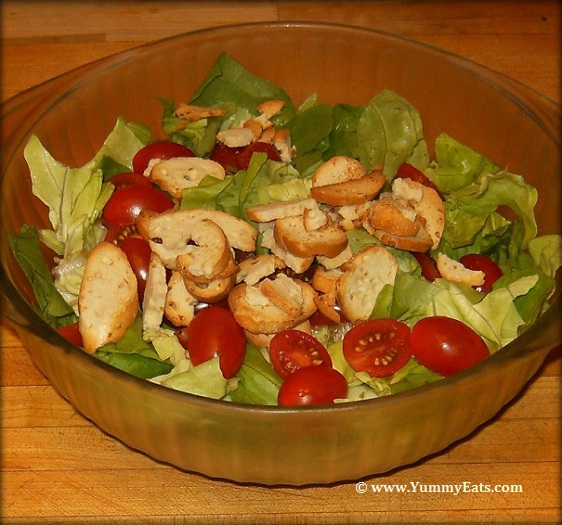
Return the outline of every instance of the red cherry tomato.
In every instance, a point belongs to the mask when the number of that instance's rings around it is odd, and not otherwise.
[[[254,142],[245,147],[238,155],[238,158],[240,169],[247,169],[249,165],[252,155],[256,152],[262,152],[266,153],[268,158],[275,161],[280,161],[281,159],[280,155],[277,149],[271,144],[263,142]]]
[[[198,365],[218,356],[221,370],[226,379],[233,377],[239,370],[244,360],[246,348],[246,337],[243,329],[235,320],[234,315],[228,310],[218,306],[210,306],[197,313],[187,328],[180,330],[178,334],[179,341],[187,350],[194,366]]]
[[[443,201],[444,197],[442,193],[434,183],[421,171],[414,166],[408,163],[402,163],[399,167],[395,178],[407,178],[420,183],[426,186],[433,188],[438,194]]]
[[[83,346],[82,336],[79,330],[79,324],[80,323],[76,322],[57,329],[57,332],[73,344],[77,346]]]
[[[124,239],[119,243],[119,247],[124,251],[126,255],[137,280],[137,284],[139,303],[142,304],[150,262],[151,249],[149,243],[144,239],[140,237],[129,237]]]
[[[238,154],[242,151],[243,147],[230,147],[223,144],[224,143],[217,142],[210,156],[210,159],[221,164],[227,173],[235,173],[241,169],[239,163]]]
[[[132,161],[133,171],[143,175],[151,159],[168,159],[178,157],[192,157],[196,155],[187,147],[177,143],[169,141],[158,141],[146,145],[137,152]]]
[[[315,338],[311,335],[305,332],[298,330],[285,330],[275,335],[272,339],[269,346],[269,353],[271,361],[273,367],[280,377],[284,379],[299,369],[310,366],[332,366],[332,362],[329,354],[325,347]]]
[[[121,188],[114,191],[105,206],[102,215],[102,219],[104,224],[112,226],[126,226],[134,224],[136,219],[143,210],[152,210],[160,213],[174,207],[174,201],[165,193],[151,186],[134,185]]]
[[[410,329],[405,323],[389,318],[378,318],[358,324],[347,333],[343,341],[343,353],[347,361],[354,370],[367,372],[371,377],[388,377],[406,365],[410,359],[412,354],[409,341]]]
[[[482,285],[473,287],[480,292],[488,293],[491,289],[493,285],[503,274],[503,273],[499,266],[491,259],[481,254],[472,253],[474,254],[468,254],[460,258],[460,262],[467,268],[474,271],[482,271],[485,275],[484,282]]]
[[[410,337],[412,352],[420,364],[432,371],[444,376],[448,376],[463,370],[481,361],[489,356],[489,351],[483,340],[473,329],[456,319],[443,316],[434,316],[421,319],[413,327]]]
[[[335,323],[318,310],[316,310],[309,319],[311,327],[315,328],[319,328],[335,324]]]
[[[441,276],[440,272],[434,259],[429,253],[425,252],[410,252],[415,258],[421,267],[421,273],[428,281],[433,282],[436,278],[440,278]]]
[[[326,366],[312,366],[299,369],[287,377],[281,386],[278,396],[278,404],[282,406],[297,406],[310,405],[329,404],[333,403],[335,399],[341,399],[347,397],[347,382],[344,376],[339,372],[333,368]]]
[[[125,187],[137,185],[146,186],[152,187],[152,182],[146,177],[138,173],[130,172],[123,172],[125,173],[116,174],[108,180],[114,185],[116,190]]]

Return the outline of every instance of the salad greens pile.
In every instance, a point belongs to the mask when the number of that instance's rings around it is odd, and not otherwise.
[[[479,333],[492,353],[511,342],[546,310],[555,286],[554,276],[561,263],[561,238],[557,235],[538,236],[534,213],[538,192],[518,176],[444,133],[434,143],[435,158],[430,159],[420,114],[410,103],[392,91],[384,90],[364,106],[322,104],[314,94],[297,107],[284,90],[250,72],[223,53],[190,99],[188,104],[225,109],[225,114],[186,123],[174,115],[175,101],[162,99],[162,127],[172,141],[185,145],[199,157],[208,157],[215,145],[217,131],[235,127],[256,114],[256,105],[274,99],[285,101],[285,107],[272,119],[278,129],[288,129],[296,154],[291,164],[270,160],[262,153],[255,153],[248,167],[221,180],[206,176],[197,187],[184,191],[178,209],[204,208],[221,210],[245,220],[248,206],[308,197],[314,170],[323,162],[338,154],[358,158],[368,172],[381,163],[389,185],[401,163],[408,162],[423,172],[445,195],[446,224],[440,246],[431,255],[441,252],[456,260],[468,253],[484,254],[500,266],[504,274],[485,295],[469,286],[440,279],[430,282],[421,276],[420,266],[410,252],[388,248],[398,258],[399,270],[393,286],[387,285],[379,296],[371,317],[395,317],[412,326],[416,321],[431,314],[457,318]],[[88,253],[107,233],[99,217],[113,190],[112,175],[132,169],[132,159],[139,149],[153,140],[151,131],[145,125],[120,118],[93,159],[81,168],[71,168],[54,159],[34,135],[25,148],[35,196],[47,205],[52,228],[39,229],[26,225],[9,240],[13,252],[33,286],[40,315],[56,329],[77,321],[77,298]],[[246,403],[275,404],[281,381],[262,352],[248,343],[244,364],[234,379],[224,380],[216,358],[194,367],[168,325],[149,341],[143,340],[141,316],[120,341],[100,348],[94,356],[128,372],[173,388],[209,397]],[[401,392],[441,378],[417,363],[415,359],[388,379],[375,379],[353,370],[344,360],[341,342],[334,342],[330,328],[317,329],[315,336],[327,346],[335,367],[349,382],[348,401]],[[381,243],[363,229],[347,231],[352,252]],[[44,259],[41,243],[54,252],[54,266]],[[508,220],[497,211],[504,206],[512,210],[514,219]]]

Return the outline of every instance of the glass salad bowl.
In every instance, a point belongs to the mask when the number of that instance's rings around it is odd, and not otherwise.
[[[181,35],[119,54],[72,71],[7,101],[2,108],[3,129],[1,191],[1,280],[4,315],[16,329],[37,366],[55,387],[78,411],[110,435],[156,459],[191,472],[244,483],[301,485],[339,482],[382,473],[440,451],[485,423],[519,392],[537,370],[550,350],[560,343],[560,286],[559,281],[549,310],[525,333],[478,365],[437,382],[406,392],[370,400],[319,407],[283,407],[246,405],[198,397],[133,377],[96,359],[64,339],[35,313],[32,289],[12,255],[7,238],[24,224],[47,228],[47,209],[33,196],[23,149],[30,135],[37,135],[51,154],[69,166],[81,166],[93,157],[119,116],[160,129],[161,108],[159,97],[185,102],[222,52],[226,52],[249,70],[283,87],[297,103],[314,93],[325,103],[366,104],[374,94],[388,88],[402,95],[420,111],[428,145],[443,131],[523,177],[538,189],[536,212],[539,234],[560,233],[560,106],[518,83],[461,58],[411,40],[379,32],[340,25],[301,23],[272,23],[222,27]]]

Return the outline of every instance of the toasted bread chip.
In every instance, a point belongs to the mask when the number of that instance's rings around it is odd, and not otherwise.
[[[250,285],[254,285],[264,278],[273,274],[279,269],[282,269],[286,267],[285,263],[278,257],[272,254],[261,254],[254,257],[246,259],[238,264],[238,271],[236,275],[236,280],[237,284],[243,281]]]
[[[152,164],[152,168],[148,177],[161,188],[169,193],[174,197],[178,199],[182,199],[182,191],[187,188],[196,187],[206,176],[210,176],[220,180],[224,180],[226,174],[224,168],[218,163],[212,160],[195,157],[177,157],[169,159],[162,160]]]
[[[437,249],[441,240],[445,225],[445,210],[442,198],[435,189],[410,179],[395,179],[393,182],[393,193],[399,198],[408,200],[413,206],[416,212],[424,221],[424,227],[432,239],[432,249]]]
[[[283,274],[279,274],[273,278],[267,278],[262,281],[259,286],[261,292],[274,304],[283,310],[291,317],[297,317],[301,314],[304,304],[304,299],[301,287],[295,281]]]
[[[174,112],[175,116],[186,120],[192,122],[205,118],[216,116],[223,116],[225,113],[225,111],[219,108],[215,108],[211,107],[209,108],[181,103]]]
[[[183,252],[176,257],[176,269],[189,279],[200,283],[207,283],[220,277],[225,277],[224,273],[228,266],[233,264],[233,254],[223,230],[213,221],[206,219],[201,219],[193,230],[191,235],[190,244],[186,246]]]
[[[286,329],[292,328],[300,324],[310,317],[317,310],[314,301],[315,291],[311,286],[300,280],[293,280],[298,286],[302,295],[302,308],[297,316],[293,316],[278,306],[265,295],[260,288],[261,285],[249,286],[245,283],[238,284],[230,293],[228,299],[230,308],[238,323],[246,330],[255,334],[274,334]]]
[[[260,223],[269,222],[281,218],[296,215],[302,215],[306,209],[318,209],[318,204],[313,198],[307,198],[290,201],[282,201],[273,203],[257,205],[247,208],[247,215],[250,220]]]
[[[157,333],[163,320],[167,291],[167,283],[166,268],[157,253],[151,252],[142,307],[143,333],[146,337],[150,338],[150,334]]]
[[[303,220],[303,216],[291,216],[277,219],[274,224],[274,237],[277,244],[297,257],[309,257],[319,255],[323,255],[329,257],[335,257],[341,253],[348,245],[348,238],[344,231],[334,224],[329,222],[324,226],[318,229],[311,231],[307,231]]]
[[[338,280],[336,287],[336,293],[337,301],[341,308],[344,316],[351,322],[357,322],[367,320],[372,312],[379,294],[386,284],[393,285],[398,269],[398,263],[396,257],[385,248],[380,246],[367,246],[360,251],[343,267],[344,273]]]
[[[315,303],[319,312],[323,314],[326,318],[335,324],[340,324],[342,320],[340,313],[335,309],[337,302],[335,293],[324,293],[315,295]]]
[[[167,268],[176,269],[177,256],[189,252],[188,248],[198,226],[203,219],[211,221],[220,227],[227,239],[230,247],[249,252],[254,251],[258,232],[252,225],[225,212],[201,209],[169,211],[160,214],[147,210],[141,212],[136,222],[139,233],[149,242],[151,249],[159,254]]]
[[[224,130],[217,133],[216,138],[218,141],[229,147],[244,147],[255,141],[254,135],[254,131],[248,127],[238,127]]]
[[[195,282],[183,276],[184,284],[188,292],[197,299],[202,302],[209,303],[219,302],[227,297],[235,285],[235,275],[231,275],[223,278],[219,278],[204,284]]]
[[[328,270],[332,270],[338,268],[344,264],[352,258],[353,254],[349,244],[340,254],[332,258],[324,256],[316,256],[316,261],[321,265]]]
[[[314,256],[308,257],[299,257],[294,255],[277,243],[274,236],[274,223],[272,222],[260,224],[260,230],[262,233],[262,239],[261,243],[262,247],[269,249],[272,253],[280,258],[286,265],[288,267],[298,274],[302,274],[310,267],[314,260]]]
[[[137,289],[137,281],[126,255],[121,249],[111,243],[102,241],[88,255],[78,297],[79,327],[85,350],[90,353],[94,353],[98,348],[108,343],[118,341],[129,327],[135,322],[139,307]]]
[[[424,225],[411,204],[407,201],[396,199],[392,197],[385,197],[372,202],[369,206],[363,224],[366,230],[370,233],[379,230],[387,232],[388,234],[400,236],[415,236]]]
[[[172,275],[168,283],[168,287],[166,296],[164,314],[169,321],[176,326],[188,326],[192,320],[195,314],[195,310],[198,300],[188,292],[185,286],[182,274],[176,271]]]
[[[420,229],[415,236],[406,236],[394,235],[382,230],[375,230],[371,233],[376,236],[382,243],[388,246],[403,250],[424,253],[430,249],[432,245],[432,240],[431,238],[425,229]]]
[[[467,268],[460,262],[452,259],[442,253],[438,253],[436,259],[437,267],[442,277],[449,281],[451,281],[466,284],[472,286],[480,286],[484,284],[485,272],[472,270]]]
[[[312,184],[313,188],[328,185],[345,182],[352,180],[359,179],[367,175],[363,166],[357,159],[346,156],[335,156],[330,159],[319,166],[314,173],[312,179]]]
[[[270,118],[280,112],[286,104],[286,102],[282,100],[272,99],[259,104],[257,107],[258,112],[259,112],[268,118]]]
[[[336,289],[336,285],[338,280],[344,272],[338,269],[328,270],[321,267],[317,267],[313,275],[311,283],[314,289],[322,293],[335,293]]]
[[[327,204],[333,206],[339,206],[363,204],[370,201],[376,197],[382,189],[386,183],[386,177],[380,172],[374,172],[360,178],[336,183],[311,187],[311,196],[320,203]]]

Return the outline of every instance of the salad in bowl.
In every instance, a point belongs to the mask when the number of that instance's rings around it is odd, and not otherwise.
[[[35,135],[24,148],[34,193],[48,208],[51,228],[39,230],[27,225],[9,239],[12,251],[33,286],[39,312],[54,329],[98,359],[134,375],[166,387],[224,401],[262,405],[301,405],[341,403],[379,397],[413,389],[459,372],[487,358],[529,328],[548,307],[561,261],[561,238],[557,235],[538,236],[534,213],[538,192],[521,177],[443,132],[429,148],[419,111],[399,94],[388,89],[376,94],[365,106],[321,103],[313,93],[298,106],[282,88],[257,76],[223,52],[188,102],[162,99],[161,131],[120,117],[95,156],[82,167],[70,167],[52,157]]]

